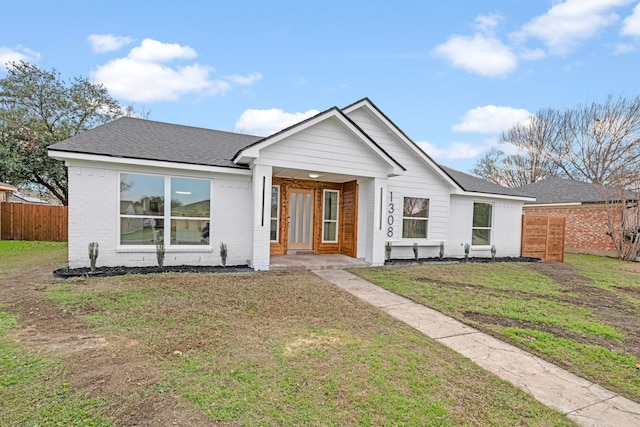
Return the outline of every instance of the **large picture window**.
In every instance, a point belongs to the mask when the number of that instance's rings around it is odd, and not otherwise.
[[[270,226],[270,240],[273,242],[277,242],[279,239],[279,215],[280,193],[280,186],[272,186],[271,193]]]
[[[324,190],[323,195],[324,200],[323,203],[323,237],[322,241],[331,243],[338,241],[338,212],[339,192],[335,190]]]
[[[411,197],[404,197],[403,208],[403,217],[402,238],[427,238],[428,223],[429,215],[429,199],[425,198]]]
[[[474,203],[473,215],[472,238],[472,245],[477,246],[486,246],[491,245],[492,215],[492,209],[493,205],[488,203]]]
[[[209,238],[211,213],[210,204],[211,185],[209,180],[122,173],[120,177],[120,245],[154,245],[162,241],[167,245],[209,245]]]

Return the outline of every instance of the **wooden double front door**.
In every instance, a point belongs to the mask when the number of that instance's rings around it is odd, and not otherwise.
[[[301,252],[307,252],[317,254],[341,254],[356,257],[357,251],[357,182],[353,181],[345,183],[332,183],[274,178],[272,183],[280,188],[280,210],[278,241],[271,243],[271,255]],[[338,203],[333,208],[337,216],[329,214],[331,203]],[[327,194],[331,194],[331,200],[327,200]]]

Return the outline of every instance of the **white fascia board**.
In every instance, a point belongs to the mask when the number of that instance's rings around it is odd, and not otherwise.
[[[407,146],[411,149],[414,154],[424,163],[435,171],[444,180],[457,190],[463,191],[456,182],[448,176],[415,142],[410,139],[394,124],[375,107],[368,102],[369,101],[365,99],[360,102],[352,105],[342,110],[346,114],[364,107],[378,120],[383,124],[399,139]]]
[[[241,151],[233,160],[235,164],[249,164],[253,161],[259,158],[259,151],[315,125],[330,118],[335,118],[343,125],[365,145],[376,154],[382,160],[391,167],[391,173],[387,176],[394,176],[403,175],[405,170],[376,145],[358,128],[345,118],[339,110],[335,109],[331,109],[310,119],[265,139]]]
[[[525,204],[525,207],[529,207],[533,208],[538,207],[552,207],[550,208],[559,207],[557,208],[566,207],[571,207],[580,206],[584,205],[580,202],[572,202],[570,203],[558,203],[536,204]]]
[[[99,163],[107,163],[121,165],[135,166],[154,167],[158,168],[208,172],[242,175],[252,175],[252,171],[248,169],[240,169],[215,166],[192,164],[173,162],[129,158],[100,155],[81,153],[50,150],[48,156],[69,163],[69,161],[81,161]]]
[[[510,200],[526,202],[529,201],[535,201],[536,199],[531,197],[523,196],[517,196],[498,194],[486,193],[463,191],[457,191],[451,194],[456,195],[474,197],[479,197],[495,199]],[[528,206],[534,206],[533,204]]]

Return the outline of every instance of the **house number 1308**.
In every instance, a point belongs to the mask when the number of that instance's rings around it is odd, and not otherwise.
[[[387,224],[388,222],[387,235],[389,237],[393,237],[394,231],[393,225],[394,223],[394,217],[393,215],[395,211],[393,203],[389,203],[388,208],[388,213]]]

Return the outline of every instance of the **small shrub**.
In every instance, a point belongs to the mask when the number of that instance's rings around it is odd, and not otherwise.
[[[417,242],[414,242],[413,245],[413,251],[415,260],[418,261],[419,257],[419,247]]]
[[[444,257],[445,253],[444,247],[444,243],[442,240],[440,243],[440,246],[438,258],[442,261]]]
[[[88,246],[89,255],[90,263],[90,270],[93,271],[95,270],[96,266],[97,259],[99,254],[99,246],[98,242],[90,242]]]
[[[497,249],[495,245],[492,245],[491,248],[491,257],[494,262],[495,260]]]
[[[165,254],[165,249],[164,242],[161,240],[156,243],[156,254],[157,262],[159,267],[163,267]]]
[[[470,249],[470,245],[469,243],[465,243],[464,248],[464,258],[465,262],[467,262],[469,257]]]
[[[226,266],[227,254],[227,245],[224,243],[220,243],[220,256],[223,268],[224,267]]]
[[[385,256],[387,261],[390,261],[391,258],[392,246],[391,242],[386,242],[385,247]]]

